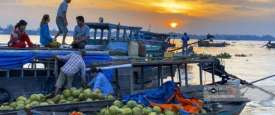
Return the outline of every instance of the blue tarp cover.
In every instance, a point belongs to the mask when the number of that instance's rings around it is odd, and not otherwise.
[[[14,50],[12,51],[0,51],[0,69],[18,69],[22,68],[23,65],[27,63],[31,63],[34,59],[38,59],[40,60],[47,59],[51,58],[56,55],[65,55],[76,51],[72,51],[52,50]],[[85,62],[87,65],[91,64],[95,62],[98,62],[111,61],[111,57],[110,56],[105,54],[101,54],[91,53],[92,54],[87,53],[84,57]]]
[[[110,79],[109,81],[105,74],[100,72],[101,73],[98,73],[96,77],[91,81],[90,80],[89,86],[95,91],[96,89],[100,89],[102,92],[104,96],[111,95],[109,94],[114,94],[114,92]]]
[[[123,97],[123,101],[126,102],[130,100],[133,100],[137,102],[146,106],[149,106],[150,104],[149,100],[150,101],[156,103],[162,104],[167,103],[167,101],[175,92],[177,87],[176,84],[170,81],[168,82],[167,82],[160,87],[156,89],[153,89],[145,91],[144,92],[133,95]]]
[[[127,102],[131,100],[133,100],[140,104],[143,104],[145,106],[150,106],[150,102],[152,102],[160,104],[172,103],[177,104],[177,102],[176,101],[170,102],[166,102],[168,101],[170,97],[172,97],[174,93],[175,93],[177,88],[178,88],[174,82],[170,81],[169,81],[165,83],[160,87],[158,88],[145,91],[144,92],[133,95],[123,97],[123,102]],[[189,113],[183,110],[181,110],[179,111],[180,115],[189,115]]]

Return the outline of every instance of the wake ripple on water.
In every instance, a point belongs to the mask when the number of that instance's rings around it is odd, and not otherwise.
[[[264,107],[275,107],[275,99],[267,99],[269,100],[264,100],[259,102],[259,104],[263,106]]]

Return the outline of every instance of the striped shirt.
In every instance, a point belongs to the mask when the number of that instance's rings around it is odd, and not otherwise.
[[[86,67],[85,63],[81,55],[74,53],[69,54],[64,56],[57,56],[57,58],[67,62],[65,64],[61,69],[61,71],[67,76],[72,77],[78,73],[79,71],[83,80],[84,78],[85,80],[86,74]]]

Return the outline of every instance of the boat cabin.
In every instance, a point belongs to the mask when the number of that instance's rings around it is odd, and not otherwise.
[[[111,51],[111,54],[127,55],[132,56],[138,56],[143,57],[147,56],[154,57],[163,57],[166,50],[169,46],[168,38],[168,34],[160,33],[156,33],[145,31],[141,31],[142,29],[141,27],[129,26],[122,25],[119,23],[120,24],[105,23],[101,22],[97,23],[93,22],[91,23],[85,23],[90,27],[90,31],[93,36],[88,40],[88,44],[87,49],[100,50],[104,49],[107,50]],[[137,50],[135,51],[132,50]]]

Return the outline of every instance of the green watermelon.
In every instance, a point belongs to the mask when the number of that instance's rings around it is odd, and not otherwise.
[[[135,101],[131,100],[127,102],[127,106],[130,108],[133,108],[138,105],[137,104]]]
[[[133,115],[142,115],[142,109],[138,107],[135,107],[131,110],[133,111]]]

